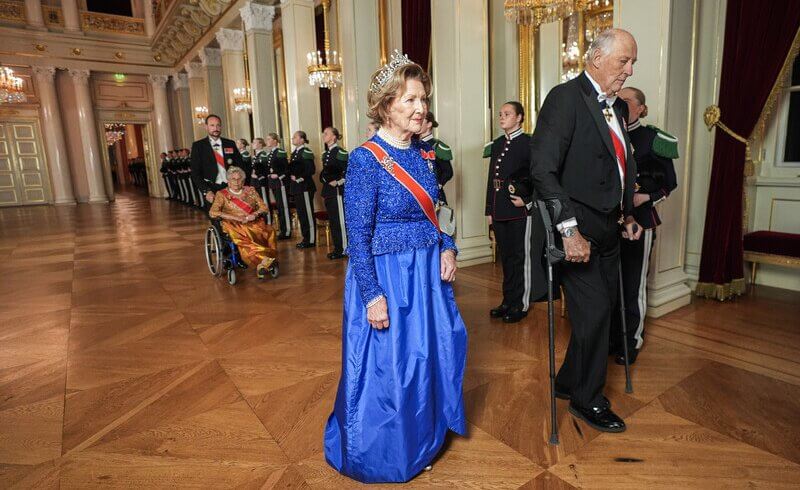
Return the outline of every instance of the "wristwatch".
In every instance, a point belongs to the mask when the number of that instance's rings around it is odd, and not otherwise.
[[[566,238],[570,238],[574,236],[577,232],[577,228],[573,226],[574,227],[567,227],[562,229],[561,233],[562,237]]]

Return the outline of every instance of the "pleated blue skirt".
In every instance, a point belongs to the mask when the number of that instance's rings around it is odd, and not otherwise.
[[[440,281],[440,246],[434,246],[374,257],[378,280],[387,297],[390,327],[382,330],[373,329],[367,321],[366,308],[360,297],[354,273],[349,267],[345,279],[343,326],[343,367],[333,412],[327,423],[324,442],[326,459],[331,466],[346,476],[365,483],[409,481],[430,464],[442,448],[448,429],[462,435],[466,433],[462,388],[467,346],[466,328],[456,305],[451,284]]]

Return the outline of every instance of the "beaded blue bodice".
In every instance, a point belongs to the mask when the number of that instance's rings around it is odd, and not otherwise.
[[[457,251],[453,238],[438,231],[428,219],[415,199],[399,182],[382,167],[367,149],[360,147],[350,153],[344,193],[344,209],[348,243],[349,265],[355,275],[362,300],[366,304],[384,293],[378,282],[373,258],[377,255],[400,252],[416,248],[423,248],[439,243],[442,250],[451,249]],[[431,149],[426,143],[414,139],[408,149],[402,149],[391,146],[377,135],[370,140],[379,145],[421,185],[435,201],[439,191],[435,173],[421,156],[421,150]]]

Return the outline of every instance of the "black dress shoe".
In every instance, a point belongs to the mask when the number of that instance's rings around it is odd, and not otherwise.
[[[527,312],[519,309],[513,308],[514,309],[509,309],[505,316],[503,316],[503,323],[516,323],[520,321],[527,316]]]
[[[291,236],[287,236],[279,235],[277,238],[277,240],[287,240],[291,239]]]
[[[508,305],[502,304],[498,306],[497,307],[490,310],[490,317],[493,318],[501,318],[505,316],[508,311],[510,307]]]
[[[300,242],[296,244],[296,248],[301,249],[301,248],[305,248],[306,244],[305,242]]]
[[[631,349],[628,351],[629,357],[628,361],[629,365],[633,365],[636,361],[638,355],[639,349]],[[624,353],[618,353],[615,357],[615,363],[619,365],[625,365]]]
[[[332,252],[327,255],[327,258],[331,260],[336,260],[341,259],[345,257],[344,253],[340,252]]]
[[[568,409],[571,414],[587,423],[590,427],[603,432],[617,433],[626,431],[626,426],[623,420],[612,411],[610,407],[606,406],[598,406],[586,408],[580,407],[571,401]]]

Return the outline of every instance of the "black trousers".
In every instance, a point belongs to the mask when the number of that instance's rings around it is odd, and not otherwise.
[[[274,184],[271,188],[275,199],[278,212],[278,220],[280,229],[279,236],[287,238],[291,236],[292,230],[292,226],[290,213],[290,209],[288,201],[288,195],[284,185],[276,186]]]
[[[647,305],[647,279],[652,248],[656,238],[655,228],[644,230],[640,239],[636,241],[621,240],[620,247],[620,256],[625,304],[627,337],[629,350],[642,348],[644,340],[644,327]],[[612,318],[610,333],[610,353],[622,354],[624,350],[622,342],[622,330],[620,316],[620,306],[618,300]]]
[[[316,230],[314,214],[314,192],[305,191],[299,194],[295,194],[295,205],[298,215],[302,234],[303,242],[311,244],[315,244],[316,236]]]
[[[342,197],[339,193],[336,197],[325,198],[325,204],[328,215],[330,231],[334,246],[334,252],[339,253],[343,253],[347,245],[346,233],[343,221],[344,213]]]
[[[270,191],[267,185],[265,179],[252,179],[252,184],[259,194],[259,195],[264,202],[268,210],[268,212],[265,217],[266,223],[272,225],[272,208],[269,196]]]
[[[173,189],[172,189],[170,180],[166,174],[165,173],[162,177],[168,194],[168,198],[172,199],[173,197]]]
[[[561,262],[560,275],[565,292],[572,331],[564,361],[558,373],[556,382],[571,393],[571,401],[582,407],[596,406],[601,403],[607,374],[609,328],[618,293],[618,277],[620,232],[618,223],[619,211],[606,214],[597,212],[575,203],[580,233],[590,242],[591,250],[589,263]]]
[[[532,287],[532,266],[531,235],[532,219],[529,215],[527,218],[504,221],[493,220],[492,225],[494,230],[496,243],[503,270],[503,304],[526,312],[530,305],[530,298]]]

